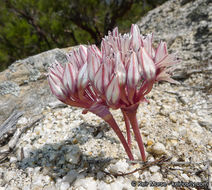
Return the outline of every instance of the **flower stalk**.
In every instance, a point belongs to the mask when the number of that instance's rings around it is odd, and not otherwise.
[[[113,117],[107,106],[100,104],[95,104],[89,108],[89,111],[95,114],[101,118],[109,124],[112,128],[120,140],[123,145],[124,148],[130,160],[134,160],[134,158],[130,149],[130,147],[123,135],[121,131]]]
[[[130,149],[132,145],[130,144],[132,143],[131,140],[130,125],[130,122],[126,113],[124,113],[126,112],[122,110],[124,109],[121,110],[124,118],[126,130],[127,136],[128,147],[129,145]]]
[[[122,113],[123,111],[124,115],[126,115],[130,122],[135,136],[135,138],[137,142],[141,155],[143,161],[145,162],[146,160],[145,152],[143,143],[141,135],[139,129],[139,127],[136,115],[137,111],[138,105],[134,105],[133,107],[122,109]]]

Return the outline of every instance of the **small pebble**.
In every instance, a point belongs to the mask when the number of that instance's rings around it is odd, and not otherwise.
[[[190,179],[187,174],[181,174],[181,175],[185,181],[189,181]]]
[[[98,173],[97,171],[97,179],[99,179],[100,180],[104,178],[105,174],[103,172],[99,171]]]
[[[149,139],[148,141],[147,139],[147,146],[150,146],[154,144],[154,141]]]
[[[18,157],[12,157],[14,156],[10,157],[10,163],[16,163],[18,159],[16,158]]]
[[[161,168],[157,166],[152,166],[149,168],[150,172],[154,173],[159,172],[157,171]]]
[[[110,184],[108,184],[103,181],[99,181],[98,186],[97,184],[97,189],[100,190],[111,190]]]
[[[78,173],[76,170],[71,170],[73,171],[70,171],[67,175],[63,177],[63,182],[69,182],[67,183],[71,184],[76,180]]]
[[[76,189],[80,188],[84,188],[85,190],[89,189],[93,190],[97,190],[97,181],[95,180],[91,177],[86,177],[88,178],[81,179],[77,179],[74,184],[74,185]]]
[[[18,120],[17,124],[24,125],[26,125],[28,121],[27,118],[23,117],[22,117]]]
[[[177,118],[176,113],[170,113],[169,116],[170,120],[175,123],[177,122]]]
[[[71,185],[67,182],[61,182],[60,189],[61,190],[67,190],[70,186]]]
[[[126,172],[129,166],[127,162],[122,160],[118,161],[117,163],[113,164],[110,165],[110,170],[109,168],[110,171],[115,173],[120,172]]]
[[[167,153],[166,152],[165,146],[161,143],[157,142],[156,145],[155,143],[151,149],[151,151],[153,154],[160,155]]]
[[[78,146],[73,145],[72,147],[71,145],[68,151],[65,155],[65,158],[67,162],[74,164],[78,164],[80,160],[81,154],[82,154]]]

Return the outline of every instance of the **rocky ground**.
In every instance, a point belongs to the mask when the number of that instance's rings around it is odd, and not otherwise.
[[[206,113],[208,106],[204,98],[196,91],[180,86],[172,86],[169,84],[159,84],[148,96],[150,103],[141,105],[137,115],[140,123],[140,127],[147,152],[147,161],[153,161],[164,155],[172,157],[171,161],[192,162],[190,165],[180,165],[164,164],[160,166],[154,165],[148,169],[136,172],[130,175],[117,177],[106,175],[103,171],[114,173],[134,171],[133,170],[142,166],[139,164],[133,165],[127,162],[127,157],[122,146],[113,131],[100,119],[90,113],[82,116],[80,109],[68,107],[64,108],[52,108],[52,103],[43,110],[44,118],[23,135],[17,145],[16,151],[9,156],[9,161],[1,165],[0,172],[2,177],[0,183],[3,189],[70,189],[135,189],[130,185],[133,180],[137,181],[177,182],[182,181],[186,182],[190,181],[195,182],[208,181],[208,172],[212,172],[211,167],[207,168],[209,163],[202,163],[212,157],[211,149],[212,145],[211,130],[210,126],[204,122],[212,120]],[[123,132],[125,132],[124,124],[120,111],[112,111]],[[133,141],[133,151],[136,159],[141,160],[140,155],[135,141]],[[17,124],[19,127],[24,126],[30,123],[28,118],[22,117]],[[165,189],[172,189],[171,184]]]
[[[70,189],[77,190],[96,189],[100,190],[119,189],[175,189],[180,181],[184,189],[194,189],[191,185],[202,186],[211,183],[212,163],[212,84],[211,79],[212,67],[211,63],[212,51],[211,37],[212,29],[212,10],[208,0],[181,0],[179,1],[170,1],[152,11],[138,23],[144,33],[154,31],[156,41],[163,39],[168,42],[168,48],[174,52],[178,51],[178,57],[182,60],[173,76],[182,84],[174,85],[166,83],[156,84],[147,97],[150,103],[144,103],[140,105],[137,115],[140,125],[140,129],[145,145],[149,167],[144,169],[142,163],[133,164],[129,162],[123,148],[115,134],[107,124],[91,113],[83,115],[81,109],[65,106],[57,101],[50,93],[46,80],[45,74],[47,66],[52,62],[55,57],[61,61],[65,61],[64,50],[57,49],[16,62],[7,70],[0,74],[0,125],[11,113],[15,109],[25,112],[16,124],[17,130],[28,126],[27,130],[21,135],[14,148],[0,164],[0,189],[14,190],[18,189],[31,190],[45,189],[52,190],[57,189],[66,190]],[[116,110],[112,112],[125,135],[124,123],[120,112]],[[141,159],[136,143],[133,137],[133,153],[137,161]],[[123,174],[133,171],[137,168],[141,169],[131,174],[125,175]],[[0,145],[6,145],[0,138]],[[38,121],[31,125],[37,117]],[[161,158],[161,162],[156,161]],[[153,182],[163,182],[157,184]],[[117,176],[114,174],[122,174]]]

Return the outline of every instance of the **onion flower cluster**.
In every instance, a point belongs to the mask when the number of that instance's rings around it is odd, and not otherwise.
[[[76,49],[67,54],[68,61],[63,67],[60,63],[56,62],[49,68],[48,80],[52,93],[62,102],[71,106],[84,108],[83,113],[92,112],[107,122],[115,132],[119,138],[130,160],[134,160],[131,148],[131,132],[130,128],[132,128],[136,140],[138,144],[143,161],[146,160],[144,147],[138,125],[136,114],[138,107],[141,102],[146,101],[145,97],[151,90],[155,82],[163,80],[173,83],[178,83],[171,78],[171,74],[173,70],[172,66],[179,62],[173,54],[168,54],[166,42],[160,42],[156,49],[153,45],[153,35],[149,34],[144,37],[140,33],[138,26],[133,23],[130,33],[122,35],[118,32],[118,28],[116,28],[102,39],[100,50],[96,45],[85,46],[81,45]],[[115,109],[121,109],[125,121],[127,137],[125,138],[110,111],[110,108]]]

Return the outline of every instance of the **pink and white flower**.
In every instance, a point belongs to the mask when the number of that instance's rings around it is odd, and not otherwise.
[[[85,109],[84,113],[90,111],[101,117],[110,124],[120,139],[130,159],[134,159],[129,148],[131,145],[130,126],[131,125],[143,159],[145,161],[145,154],[143,144],[139,130],[136,117],[136,113],[139,103],[146,100],[144,96],[150,92],[155,82],[162,80],[177,83],[169,77],[172,70],[171,66],[179,62],[173,54],[168,54],[166,42],[161,42],[156,49],[153,45],[153,35],[149,34],[144,37],[140,33],[139,27],[133,23],[130,33],[122,35],[118,33],[118,28],[115,29],[102,39],[101,45],[101,49],[94,45],[86,47],[81,45],[78,49],[73,51],[68,54],[68,62],[64,67],[58,63],[54,64],[50,69],[48,79],[52,92],[58,99],[67,104],[73,106],[81,107]],[[124,116],[127,134],[128,144],[124,138],[112,115],[109,110],[109,108],[117,109],[120,108]]]
[[[166,42],[161,42],[155,51],[152,43],[153,39],[153,35],[149,34],[145,37],[141,35],[137,25],[132,25],[130,34],[126,34],[122,35],[118,33],[118,28],[116,28],[103,39],[101,45],[101,51],[94,45],[88,48],[88,57],[93,57],[93,59],[88,59],[88,63],[89,79],[101,95],[106,100],[108,105],[114,108],[124,108],[136,104],[145,99],[145,95],[151,90],[154,82],[162,80],[166,80],[170,82],[175,82],[170,78],[169,71],[169,67],[177,63],[177,61],[174,55],[169,55],[167,51]],[[113,94],[112,89],[115,90]]]
[[[87,55],[87,48],[81,45],[79,48],[72,51],[67,55],[68,61],[64,66],[57,62],[51,66],[50,70],[49,68],[48,80],[52,93],[62,102],[71,106],[79,107],[84,108],[83,114],[89,111],[95,114],[103,119],[110,125],[117,135],[122,143],[128,156],[130,160],[133,160],[133,156],[128,144],[123,135],[121,131],[109,110],[109,108],[106,103],[96,91],[91,84],[89,77],[96,75],[97,70],[96,65],[99,62],[95,56],[89,57]],[[94,72],[92,74],[92,71],[88,72],[89,71],[87,65],[87,58],[94,67],[92,67]],[[101,87],[97,85],[99,90]],[[104,72],[104,69],[101,70]]]
[[[103,39],[101,45],[101,51],[95,46],[89,46],[88,57],[94,57],[94,59],[87,59],[88,70],[91,74],[89,76],[91,83],[96,91],[106,102],[109,107],[116,109],[121,108],[125,119],[127,130],[129,132],[129,123],[128,118],[130,121],[144,161],[145,159],[144,150],[140,134],[138,128],[137,120],[135,116],[137,108],[140,102],[145,101],[145,95],[151,91],[154,83],[161,80],[165,80],[171,82],[177,82],[170,78],[169,71],[170,73],[170,67],[178,62],[174,55],[168,54],[167,48],[165,42],[161,42],[156,49],[153,46],[153,35],[149,34],[145,37],[140,34],[140,31],[137,25],[132,25],[130,34],[126,34],[122,35],[118,33],[118,28],[116,28]],[[128,135],[128,144],[130,145],[131,141],[129,133]]]

